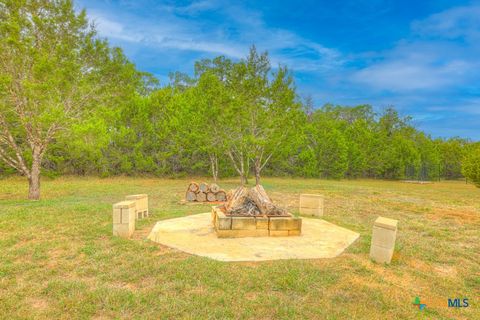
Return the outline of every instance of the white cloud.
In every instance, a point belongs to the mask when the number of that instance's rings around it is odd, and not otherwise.
[[[465,38],[472,41],[480,39],[480,5],[471,5],[467,6],[455,7],[445,11],[432,15],[425,19],[420,21],[416,21],[412,23],[412,29],[420,35],[429,37],[436,36],[443,38]]]
[[[480,80],[478,71],[480,64],[477,57],[480,52],[480,42],[459,41],[457,37],[467,37],[471,39],[479,34],[480,20],[480,6],[471,6],[452,9],[432,15],[421,21],[417,21],[412,24],[412,31],[411,40],[399,41],[395,47],[379,54],[381,58],[371,63],[351,76],[354,82],[364,84],[375,90],[384,90],[397,93],[411,91],[432,91],[441,92],[442,90],[458,88],[476,79]]]
[[[471,98],[461,102],[460,105],[459,110],[467,114],[474,115],[480,115],[480,98]]]
[[[188,5],[183,7],[176,7],[174,10],[180,13],[194,15],[208,10],[217,8],[219,6],[218,5],[217,1],[209,0],[203,0],[199,1],[194,1]]]
[[[97,31],[99,35],[106,38],[124,40],[122,41],[138,42],[141,38],[141,36],[126,31],[124,25],[118,22],[112,20],[102,15],[95,12],[90,12],[89,15],[90,18],[94,24]]]
[[[129,43],[140,43],[144,46],[155,48],[200,52],[226,56],[238,59],[246,56],[251,45],[255,43],[260,50],[269,50],[273,67],[279,64],[286,65],[296,70],[321,71],[336,67],[344,62],[339,52],[284,29],[267,27],[258,12],[248,11],[241,7],[227,6],[223,7],[215,1],[197,1],[185,7],[160,6],[158,18],[154,21],[132,15],[114,16],[109,13],[97,11],[88,11],[88,16],[95,21],[99,34],[112,40],[117,40]],[[193,15],[204,10],[213,10],[217,13],[223,15],[222,21],[227,21],[228,26],[221,23],[216,23],[209,21],[200,21],[182,15]]]
[[[394,92],[400,92],[412,90],[440,90],[446,87],[459,85],[464,83],[468,74],[472,72],[472,62],[461,60],[451,60],[439,61],[438,57],[434,56],[420,58],[413,55],[409,55],[398,58],[397,57],[373,64],[355,73],[352,78],[353,81],[365,84],[380,90],[386,90]],[[413,48],[413,45],[408,45],[407,48]]]

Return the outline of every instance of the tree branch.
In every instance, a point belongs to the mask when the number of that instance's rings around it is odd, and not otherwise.
[[[24,160],[20,149],[16,143],[13,137],[8,129],[4,116],[0,113],[0,124],[2,128],[2,134],[1,136],[3,141],[13,150],[15,154],[17,159],[12,162],[16,165],[8,164],[12,165],[16,169],[28,176],[30,175],[29,170],[28,170]],[[2,147],[2,159],[8,158],[12,161],[13,159],[8,156],[5,150],[4,151]]]
[[[234,160],[234,156],[231,150],[229,150],[228,149],[227,154],[230,158],[231,159],[235,169],[236,169],[237,173],[239,173],[241,175],[243,174],[237,164],[235,158]]]

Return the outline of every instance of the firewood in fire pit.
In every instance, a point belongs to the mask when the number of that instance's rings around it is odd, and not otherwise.
[[[233,192],[229,198],[228,201],[225,206],[227,212],[230,212],[237,209],[241,209],[244,205],[244,203],[248,195],[248,190],[245,186],[241,186],[236,189]]]
[[[250,189],[242,186],[236,189],[229,198],[225,206],[225,210],[227,214],[233,215],[256,216],[281,216],[287,214],[286,210],[275,205],[268,196],[261,184]]]
[[[262,185],[257,185],[249,190],[249,194],[248,195],[251,200],[255,203],[259,210],[261,214],[266,215],[270,215],[277,214],[273,213],[277,211],[276,207],[266,193]]]

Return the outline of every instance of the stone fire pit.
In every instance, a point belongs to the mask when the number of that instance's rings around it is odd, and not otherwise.
[[[250,189],[243,187],[237,188],[233,193],[229,194],[228,200],[225,205],[212,207],[212,222],[218,238],[262,237],[271,236],[277,237],[284,236],[300,236],[302,227],[302,219],[294,216],[285,210],[274,205],[260,184]]]

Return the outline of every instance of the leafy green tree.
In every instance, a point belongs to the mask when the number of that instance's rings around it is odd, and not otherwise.
[[[458,137],[454,137],[447,140],[438,139],[435,141],[438,147],[437,147],[440,153],[440,162],[441,168],[440,175],[447,179],[457,179],[462,177],[462,168],[461,166],[462,160],[465,155],[465,150],[468,143],[466,140]]]
[[[109,147],[111,139],[108,129],[108,124],[105,118],[93,116],[85,119],[82,119],[72,125],[69,131],[64,134],[59,134],[55,141],[50,147],[49,152],[46,156],[43,166],[48,168],[48,165],[56,167],[58,171],[71,174],[84,175],[96,174],[107,175],[110,171],[110,166],[106,153]]]
[[[207,155],[210,163],[210,170],[214,181],[217,181],[219,173],[219,158],[225,151],[223,140],[219,137],[228,137],[229,132],[228,128],[225,124],[224,113],[225,108],[228,107],[231,99],[226,88],[219,75],[211,70],[202,73],[198,80],[197,86],[194,89],[194,95],[190,104],[191,108],[187,114],[187,121],[188,125],[184,134],[188,139],[196,145],[201,152]]]
[[[110,49],[105,41],[99,40],[95,37],[95,30],[88,24],[85,11],[75,12],[72,1],[64,0],[53,1],[43,0],[0,0],[0,84],[0,158],[6,163],[28,178],[29,184],[29,199],[40,199],[40,176],[42,161],[49,146],[59,133],[68,129],[87,112],[108,99],[120,98],[126,90],[118,90],[123,84],[122,72],[128,63],[119,49]]]
[[[343,178],[348,167],[347,156],[348,158],[348,148],[344,137],[339,130],[333,129],[328,131],[324,132],[318,152],[319,162],[318,161],[319,170],[322,174],[322,176],[337,179]]]
[[[139,154],[150,154],[154,165],[153,173],[163,175],[178,175],[189,173],[194,163],[198,163],[196,154],[191,149],[195,147],[192,140],[187,140],[182,133],[186,130],[185,127],[189,125],[187,116],[191,102],[191,87],[185,90],[169,85],[169,86],[159,89],[152,93],[147,101],[143,115],[144,120],[138,119],[138,126],[132,129],[138,144],[141,142],[146,149]],[[193,166],[195,170],[199,166]],[[147,126],[143,126],[146,122]]]
[[[246,176],[249,170],[251,160],[255,174],[256,184],[260,183],[261,173],[272,157],[278,151],[280,146],[292,138],[295,124],[299,118],[301,106],[296,100],[296,95],[292,76],[285,67],[279,67],[276,72],[271,72],[270,63],[267,52],[259,54],[253,45],[247,58],[233,65],[226,81],[232,99],[227,111],[225,121],[228,125],[228,131],[224,131],[224,139],[227,147],[226,152],[240,176],[242,183],[246,183]]]
[[[440,172],[441,168],[440,161],[440,153],[438,149],[438,145],[428,136],[422,132],[416,132],[414,139],[417,145],[417,152],[419,156],[419,161],[418,180],[438,180],[440,177]]]
[[[293,79],[286,68],[281,67],[273,75],[273,80],[269,83],[266,101],[259,106],[257,110],[253,110],[250,120],[252,131],[250,132],[252,141],[251,142],[253,149],[252,155],[253,165],[253,169],[255,174],[256,184],[260,184],[261,172],[269,162],[272,156],[278,152],[282,144],[288,144],[288,141],[295,139],[298,121],[300,118],[300,106],[296,100],[296,94],[293,85]]]
[[[348,148],[346,140],[340,128],[339,123],[331,112],[327,105],[324,108],[314,111],[311,116],[305,132],[307,139],[307,144],[309,151],[307,150],[302,153],[302,157],[309,162],[311,168],[312,154],[314,154],[316,159],[316,172],[312,172],[313,176],[338,179],[343,177],[348,167]]]
[[[366,171],[366,166],[371,147],[372,133],[374,118],[374,113],[371,106],[367,105],[363,105],[352,107],[335,106],[327,104],[323,109],[330,119],[335,123],[335,127],[340,131],[345,138],[347,146],[347,158],[348,167],[345,175],[349,177],[358,177],[364,175]]]
[[[476,143],[476,144],[469,147],[466,153],[462,163],[462,172],[465,177],[471,181],[478,187],[480,188],[480,143]]]

